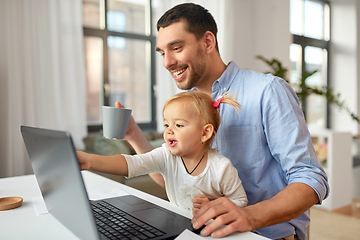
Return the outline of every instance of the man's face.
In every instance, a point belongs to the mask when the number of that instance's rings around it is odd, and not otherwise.
[[[187,90],[197,86],[205,78],[206,64],[204,50],[201,38],[198,42],[194,34],[190,33],[185,30],[184,24],[181,20],[180,22],[173,23],[167,27],[159,29],[157,45],[157,51],[162,55],[164,67],[171,73],[180,89]]]

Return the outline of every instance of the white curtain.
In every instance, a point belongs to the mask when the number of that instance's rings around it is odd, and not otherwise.
[[[32,173],[32,171],[20,132],[20,126],[24,125],[70,131],[77,149],[83,149],[82,138],[87,134],[86,125],[86,88],[82,25],[82,0],[77,0],[0,0],[0,78],[1,82],[0,91],[0,177],[5,177],[21,175]]]
[[[228,20],[227,10],[230,5],[232,0],[199,0],[195,1],[173,0],[154,0],[154,3],[157,10],[154,15],[156,21],[169,9],[181,3],[191,2],[202,5],[204,7],[209,10],[212,15],[217,23],[218,27],[218,40],[219,44],[220,52],[224,52],[231,48],[232,46],[227,47],[227,45],[223,39],[225,39],[224,33],[225,25],[225,16]],[[163,124],[163,120],[162,111],[164,104],[168,98],[181,91],[177,87],[175,81],[168,71],[164,67],[162,63],[162,58],[159,53],[156,56],[156,86],[157,108],[157,128],[159,132],[164,130]]]

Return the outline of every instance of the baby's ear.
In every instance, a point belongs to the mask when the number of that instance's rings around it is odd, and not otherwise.
[[[202,142],[206,142],[207,141],[212,137],[214,132],[214,128],[213,125],[208,123],[208,124],[205,125],[203,129]]]

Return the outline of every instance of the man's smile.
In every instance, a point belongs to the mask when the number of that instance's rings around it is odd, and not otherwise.
[[[184,74],[185,70],[186,72],[187,67],[174,71],[171,72],[175,80],[178,80],[182,78]]]

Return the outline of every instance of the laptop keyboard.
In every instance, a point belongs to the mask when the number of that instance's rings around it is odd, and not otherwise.
[[[135,218],[127,213],[104,201],[96,202],[91,202],[92,207],[99,232],[106,236],[106,237],[110,239],[114,239],[129,240],[127,239],[136,240],[150,239],[154,238],[159,237],[165,234],[161,231]]]

